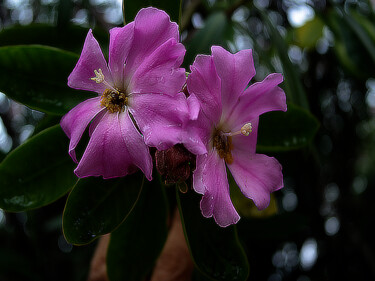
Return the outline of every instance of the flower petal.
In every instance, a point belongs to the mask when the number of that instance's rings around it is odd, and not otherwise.
[[[173,97],[161,94],[132,94],[129,101],[129,109],[142,133],[144,135],[145,143],[149,146],[155,147],[159,150],[165,150],[178,143],[190,142],[196,139],[194,135],[188,135],[185,128],[190,116],[186,98],[182,92]],[[205,147],[201,142],[196,144]]]
[[[277,73],[268,75],[262,82],[256,83],[252,85],[241,95],[230,116],[228,116],[227,122],[231,127],[240,126],[266,112],[280,110],[285,112],[287,108],[286,101],[286,97],[284,91],[280,88],[276,86],[283,81],[282,75]]]
[[[132,46],[134,34],[134,22],[132,22],[121,28],[117,27],[110,29],[109,57],[109,67],[113,76],[114,84],[117,88],[122,89],[124,88],[124,67],[130,50]]]
[[[186,81],[185,69],[179,67],[183,60],[185,52],[185,48],[182,44],[177,42],[173,37],[159,47],[142,61],[133,75],[128,87],[128,91],[132,93],[155,93],[173,95],[183,90],[182,88]]]
[[[224,160],[219,157],[215,151],[211,151],[210,153],[197,156],[196,169],[193,175],[193,185],[196,192],[203,194],[203,197],[200,205],[203,216],[208,217],[213,216],[217,224],[222,227],[237,223],[240,218],[231,201],[230,196],[229,187]]]
[[[136,70],[141,64],[143,60],[153,53],[156,49],[171,38],[174,38],[177,42],[179,39],[179,35],[178,26],[175,22],[171,22],[169,16],[164,11],[151,7],[140,10],[136,16],[134,22],[134,36],[133,45],[128,57],[125,72],[126,79],[130,79]]]
[[[233,159],[233,163],[228,166],[237,184],[245,196],[253,200],[258,209],[262,210],[268,206],[270,201],[270,193],[282,188],[283,186],[283,181],[282,168],[279,162],[275,158],[260,154],[254,154],[244,153],[241,151],[233,150],[232,153]]]
[[[127,112],[122,112],[124,113],[119,114],[119,117],[121,132],[128,151],[135,165],[140,168],[150,182],[152,179],[152,171],[153,167],[152,158],[150,154],[149,149],[145,143],[142,135],[138,131],[130,117]]]
[[[211,50],[217,73],[221,80],[221,99],[223,106],[223,112],[224,116],[231,111],[238,99],[238,98],[246,88],[248,84],[256,72],[255,69],[252,54],[252,50],[249,49],[240,51],[235,54],[229,52],[219,46],[212,46]]]
[[[76,175],[81,178],[91,176],[102,176],[106,179],[107,178],[120,177],[135,172],[137,169],[129,152],[122,136],[118,114],[115,114],[107,112],[103,117],[92,134],[90,140],[81,160],[75,170]]]
[[[95,77],[94,70],[101,69],[107,82],[111,84],[113,83],[111,75],[97,40],[93,36],[91,28],[86,37],[81,55],[75,67],[71,73],[68,78],[68,86],[72,88],[96,92],[102,94],[106,88],[106,87],[103,83],[99,84],[92,80],[91,78]]]
[[[105,109],[100,106],[100,97],[89,99],[79,104],[67,113],[61,120],[60,124],[62,128],[65,133],[70,139],[69,150],[69,154],[76,163],[78,162],[76,158],[75,149],[84,132],[90,121],[101,111]]]
[[[187,82],[187,86],[189,93],[196,96],[199,101],[201,105],[202,110],[207,117],[215,124],[220,120],[222,107],[221,104],[221,85],[220,79],[216,72],[214,62],[211,56],[203,55],[198,55],[195,60],[191,67],[191,72],[189,75]]]
[[[194,94],[190,94],[190,95],[187,99],[190,116],[191,121],[192,120],[196,120],[198,118],[200,111],[200,103],[199,101]]]

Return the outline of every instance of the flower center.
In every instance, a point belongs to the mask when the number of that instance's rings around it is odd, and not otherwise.
[[[123,93],[119,91],[118,90],[114,91],[111,89],[106,89],[102,95],[101,98],[101,106],[106,107],[108,111],[112,113],[124,111],[125,107],[127,104],[128,99],[125,93]]]
[[[217,151],[220,158],[224,159],[226,163],[231,164],[233,161],[231,151],[233,147],[232,142],[232,138],[231,136],[227,136],[220,130],[216,128],[213,134],[212,143],[213,146]]]
[[[233,148],[232,139],[232,137],[241,134],[247,137],[252,131],[252,127],[251,123],[247,123],[237,132],[233,132],[235,133],[230,132],[226,133],[221,130],[216,128],[213,132],[212,139],[212,144],[215,149],[216,149],[218,154],[220,158],[224,159],[227,164],[229,164],[233,163],[233,158],[231,152]]]
[[[101,97],[101,105],[102,107],[106,107],[108,111],[112,113],[124,111],[126,104],[127,106],[128,99],[127,94],[119,90],[111,85],[106,81],[101,69],[99,68],[98,70],[94,70],[95,75],[96,76],[90,79],[94,81],[99,84],[102,83],[107,86],[107,88],[103,93]]]

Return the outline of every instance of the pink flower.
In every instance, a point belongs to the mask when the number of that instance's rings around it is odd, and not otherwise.
[[[277,86],[284,80],[281,74],[271,74],[262,81],[251,85],[247,88],[249,82],[255,74],[255,70],[251,50],[244,50],[232,55],[221,47],[212,46],[212,56],[199,55],[191,67],[191,73],[188,78],[187,85],[191,97],[195,97],[199,100],[202,111],[197,120],[200,130],[200,137],[206,145],[208,153],[197,156],[196,169],[193,175],[193,184],[195,191],[203,195],[200,206],[203,216],[208,217],[213,216],[218,225],[223,227],[237,223],[240,218],[231,201],[226,170],[227,166],[245,197],[252,198],[258,209],[263,209],[268,206],[270,199],[270,193],[283,187],[282,167],[276,159],[265,155],[256,153],[256,146],[259,115],[269,111],[278,110],[286,111],[286,97],[282,89]]]
[[[78,162],[76,158],[75,149],[88,125],[90,139],[86,149],[75,170],[77,177],[98,176],[108,178],[124,176],[140,168],[150,181],[152,177],[152,159],[150,155],[148,146],[153,146],[160,150],[168,148],[177,143],[184,142],[183,125],[195,109],[193,105],[189,104],[181,90],[186,81],[185,70],[179,67],[182,63],[185,52],[184,46],[179,41],[179,33],[177,23],[171,22],[168,15],[163,11],[153,8],[141,9],[134,21],[121,28],[110,29],[109,60],[107,65],[98,43],[90,30],[86,38],[80,58],[68,79],[68,85],[73,88],[96,92],[98,97],[86,100],[78,105],[65,115],[61,121],[61,127],[70,139],[69,152],[74,161]]]

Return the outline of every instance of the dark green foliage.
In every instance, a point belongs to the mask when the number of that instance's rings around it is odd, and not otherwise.
[[[199,204],[200,195],[192,193],[193,191],[183,194],[177,191],[177,198],[182,222],[189,249],[196,266],[204,275],[212,280],[231,280],[246,281],[249,274],[249,267],[245,253],[238,239],[236,226],[231,226],[224,228],[219,227],[212,218],[208,219],[203,217],[200,211]]]
[[[53,202],[68,192],[73,187],[78,178],[72,173],[75,165],[67,153],[68,139],[62,131],[59,125],[57,125],[41,132],[13,151],[0,163],[0,208],[13,212],[18,212],[37,208]]]
[[[66,240],[71,243],[79,245],[89,243],[100,236],[114,231],[132,211],[137,202],[142,189],[144,180],[142,174],[138,173],[133,175],[121,178],[103,180],[101,177],[92,177],[80,179],[68,197],[63,216],[63,229]]]
[[[151,271],[161,251],[167,236],[167,213],[168,203],[166,199],[164,187],[162,187],[157,179],[151,182],[145,182],[139,199],[134,209],[120,226],[111,235],[108,251],[107,268],[108,266],[108,275],[111,281],[120,281],[125,280],[134,281],[143,280]]]
[[[51,47],[32,45],[27,45],[23,46],[9,46],[0,48],[0,67],[2,70],[2,75],[0,75],[0,90],[11,98],[32,108],[48,113],[59,115],[63,115],[80,102],[96,95],[97,94],[84,91],[78,91],[67,86],[67,78],[74,67],[78,59],[78,55],[65,51]]]

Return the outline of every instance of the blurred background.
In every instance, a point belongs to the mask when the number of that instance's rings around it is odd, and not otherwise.
[[[253,81],[263,80],[270,72],[282,72],[286,81],[282,85],[290,102],[311,113],[319,122],[319,128],[311,143],[302,147],[291,146],[283,152],[258,150],[278,159],[283,165],[285,187],[276,193],[270,211],[245,214],[238,225],[240,239],[245,247],[250,263],[250,280],[270,281],[293,280],[301,281],[324,280],[375,280],[375,232],[373,226],[375,211],[375,147],[375,1],[357,0],[344,1],[304,0],[185,0],[182,7],[181,38],[187,49],[184,66],[189,67],[197,53],[208,53],[212,44],[222,45],[233,52],[247,48],[252,48],[257,74]],[[25,213],[5,213],[0,208],[0,281],[21,280],[85,280],[95,243],[80,247],[72,246],[65,241],[61,228],[61,217],[66,197],[48,206]],[[123,25],[122,0],[0,0],[0,45],[41,44],[61,47],[80,54],[87,28],[93,28],[104,51],[108,48],[108,29]],[[40,129],[47,118],[44,114],[16,103],[0,92],[0,160]],[[49,40],[51,34],[29,36],[27,27],[51,25],[63,31],[79,26],[85,30],[81,35],[67,33],[67,40]],[[59,122],[58,117],[48,116],[48,122]]]

